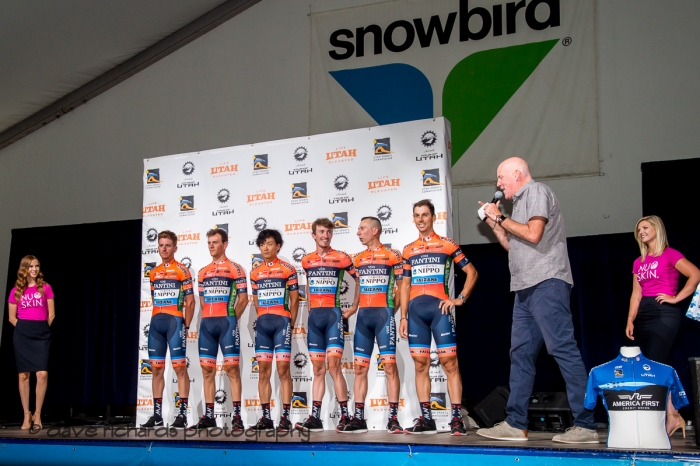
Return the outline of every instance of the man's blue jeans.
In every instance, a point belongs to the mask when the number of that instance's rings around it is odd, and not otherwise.
[[[511,426],[523,430],[527,430],[529,399],[532,393],[535,376],[535,363],[543,342],[546,346],[548,353],[554,357],[558,364],[566,384],[567,395],[575,426],[591,429],[595,429],[593,413],[584,409],[583,404],[587,380],[587,376],[575,338],[570,308],[570,297],[571,285],[559,279],[548,279],[532,287],[517,291],[514,305],[510,356],[511,360],[510,379],[510,393],[506,410],[507,416],[506,421]]]

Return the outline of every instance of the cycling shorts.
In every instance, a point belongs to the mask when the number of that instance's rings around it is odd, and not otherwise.
[[[259,361],[271,362],[275,353],[277,362],[291,360],[291,332],[290,317],[273,314],[263,314],[258,317],[255,324],[255,349],[256,359]]]
[[[173,367],[178,367],[187,366],[186,347],[186,330],[183,318],[165,313],[160,313],[153,316],[149,325],[148,346],[149,358],[153,367],[164,367],[166,354],[168,347],[170,348],[170,357]]]
[[[438,305],[442,299],[427,295],[422,295],[411,299],[409,303],[408,320],[409,346],[410,352],[413,357],[430,357],[431,341],[431,332],[435,341],[439,357],[445,357],[456,356],[456,340],[455,323],[452,311],[444,315]]]
[[[379,348],[379,357],[383,363],[396,363],[396,331],[394,315],[394,309],[389,307],[370,307],[366,308],[362,308],[358,311],[354,339],[354,361],[355,365],[369,366],[371,357],[373,351],[375,339]]]
[[[337,307],[322,307],[311,309],[308,320],[308,349],[311,360],[325,360],[326,356],[342,357],[344,345],[343,323],[341,310]]]
[[[239,364],[240,346],[240,339],[236,316],[220,316],[218,317],[207,317],[202,319],[199,332],[199,357],[201,366],[208,366],[215,367],[219,348],[221,348],[224,360],[224,366]]]

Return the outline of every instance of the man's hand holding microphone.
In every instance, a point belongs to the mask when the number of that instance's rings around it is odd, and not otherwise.
[[[490,218],[495,221],[495,219],[501,215],[499,208],[500,204],[500,201],[503,197],[503,193],[500,191],[496,191],[492,200],[488,203],[484,203],[479,200],[480,207],[477,212],[479,217],[482,221],[486,221],[486,218]]]

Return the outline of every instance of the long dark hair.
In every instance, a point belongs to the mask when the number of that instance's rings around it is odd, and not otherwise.
[[[21,260],[19,269],[17,273],[17,279],[15,283],[15,299],[20,300],[26,289],[28,284],[27,278],[29,274],[28,270],[31,264],[36,259],[40,268],[41,267],[38,259],[32,255],[27,255]],[[37,291],[43,295],[44,294],[43,287],[45,283],[43,274],[40,269],[36,279]]]

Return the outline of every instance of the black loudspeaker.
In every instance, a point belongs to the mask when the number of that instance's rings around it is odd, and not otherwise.
[[[491,427],[497,423],[505,420],[506,416],[506,407],[509,394],[509,389],[506,387],[496,387],[493,391],[474,407],[474,413],[480,422],[481,427]]]
[[[561,432],[573,426],[573,417],[568,402],[566,392],[541,392],[539,393],[534,393],[530,398],[528,413],[529,423],[528,430],[533,431],[540,431]]]

